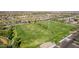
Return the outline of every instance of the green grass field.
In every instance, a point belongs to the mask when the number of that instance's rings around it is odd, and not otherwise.
[[[40,21],[40,22],[28,24],[24,24],[18,25],[15,26],[15,31],[14,29],[15,34],[14,38],[13,39],[11,39],[15,41],[14,46],[15,47],[19,47],[23,48],[27,47],[28,48],[39,47],[39,45],[45,42],[49,42],[49,41],[57,43],[64,37],[68,35],[70,32],[71,31],[75,29],[76,28],[75,25],[66,24],[58,22],[52,21]]]

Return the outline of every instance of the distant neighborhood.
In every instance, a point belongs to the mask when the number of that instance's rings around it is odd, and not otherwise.
[[[65,13],[64,15],[62,12],[59,13],[59,12],[54,12],[54,13],[53,12],[51,13],[51,12],[44,12],[43,14],[42,12],[37,13],[36,11],[35,13],[33,12],[33,13],[30,12],[30,13],[27,13],[25,12],[25,13],[24,12],[21,14],[20,12],[17,12],[18,15],[16,15],[16,13],[12,13],[10,14],[10,12],[7,12],[9,14],[3,13],[3,14],[0,14],[0,20],[4,20],[4,22],[3,23],[4,25],[10,25],[13,24],[14,25],[14,24],[20,24],[20,23],[31,23],[31,22],[37,22],[37,21],[53,20],[53,21],[55,20],[56,21],[57,20],[57,21],[62,21],[66,23],[76,24],[79,23],[79,20],[78,20],[79,18],[77,18],[79,15],[78,13],[75,16],[74,13],[71,12],[71,13]],[[23,13],[24,13],[24,14]],[[5,15],[4,15],[5,14]],[[7,20],[7,21],[6,20]]]

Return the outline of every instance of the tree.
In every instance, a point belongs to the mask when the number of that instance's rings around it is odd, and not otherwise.
[[[8,32],[8,37],[11,41],[14,36],[14,34],[13,30],[14,32],[14,27],[12,25]]]

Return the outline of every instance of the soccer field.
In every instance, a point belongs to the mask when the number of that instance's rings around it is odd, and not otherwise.
[[[76,28],[75,25],[67,24],[59,22],[51,21],[40,21],[36,23],[26,24],[16,25],[15,28],[14,33],[15,31],[15,35],[13,39],[11,40],[14,40],[15,43],[12,45],[15,47],[19,47],[23,48],[27,47],[28,48],[39,47],[40,44],[47,42],[55,42],[57,45],[59,41],[63,38],[69,34],[70,34],[70,32]]]

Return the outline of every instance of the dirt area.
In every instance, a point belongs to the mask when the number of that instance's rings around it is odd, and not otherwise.
[[[3,37],[4,38],[0,38],[0,44],[8,45],[8,43],[9,43],[7,38]]]
[[[56,46],[56,44],[51,42],[47,42],[42,44],[41,43],[40,48],[51,48]]]

